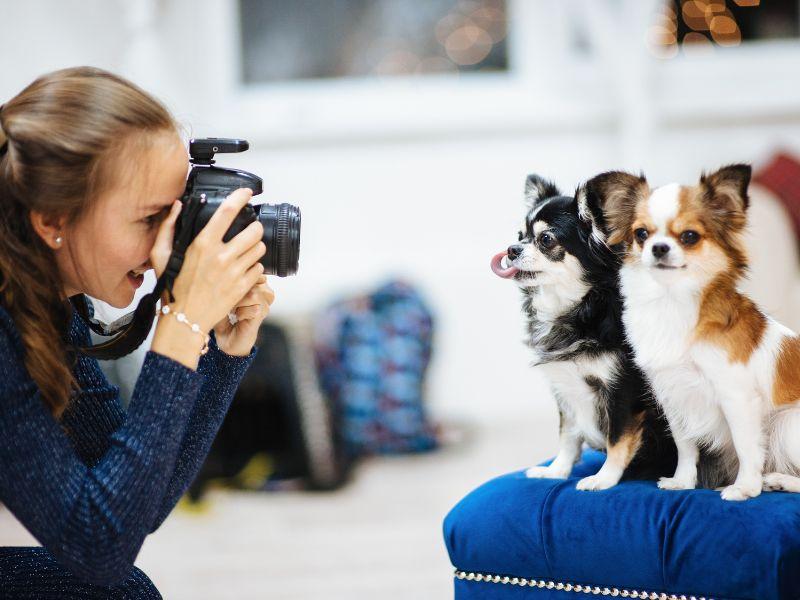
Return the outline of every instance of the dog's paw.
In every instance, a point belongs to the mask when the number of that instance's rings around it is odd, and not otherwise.
[[[751,498],[757,497],[762,492],[762,483],[758,482],[754,483],[750,482],[739,482],[726,487],[721,492],[721,499],[729,501],[742,501]]]
[[[554,469],[550,466],[535,466],[526,470],[526,477],[529,478],[565,479],[570,475],[569,471],[558,469]]]
[[[793,476],[786,474],[775,472],[764,475],[762,483],[763,483],[762,491],[782,491],[796,493],[800,493],[800,477]]]
[[[581,479],[576,485],[577,490],[594,491],[605,490],[615,486],[619,481],[615,478],[602,476],[599,472],[598,474]]]
[[[786,474],[775,472],[764,475],[762,483],[762,491],[782,491],[796,493],[800,493],[800,477],[793,476]]]
[[[688,479],[676,477],[661,477],[658,482],[658,488],[665,490],[680,490],[693,489],[697,486],[694,481]]]
[[[769,473],[763,477],[762,491],[783,491],[785,487],[785,483],[787,476],[781,473]]]

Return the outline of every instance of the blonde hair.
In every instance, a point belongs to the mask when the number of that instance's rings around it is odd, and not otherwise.
[[[129,81],[103,70],[90,67],[77,67],[57,71],[41,76],[0,108],[0,302],[13,318],[23,341],[25,366],[40,390],[43,400],[54,416],[59,417],[67,406],[73,389],[80,389],[71,371],[68,349],[63,341],[72,313],[69,303],[63,296],[64,285],[52,250],[33,229],[30,218],[31,211],[64,217],[68,224],[75,223],[112,183],[125,150],[149,136],[136,135],[181,130],[170,113],[160,102]]]

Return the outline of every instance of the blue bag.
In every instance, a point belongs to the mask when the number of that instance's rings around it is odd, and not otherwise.
[[[315,348],[321,386],[337,409],[341,435],[350,455],[402,453],[432,450],[437,444],[434,429],[427,421],[423,403],[424,379],[431,355],[432,329],[431,313],[415,289],[401,281],[392,281],[382,286],[372,294],[336,302],[323,313],[317,323]]]

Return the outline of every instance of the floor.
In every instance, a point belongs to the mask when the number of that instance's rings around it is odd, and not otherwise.
[[[359,467],[351,484],[336,493],[250,493],[214,491],[202,511],[176,510],[161,528],[147,539],[136,564],[152,578],[166,599],[270,599],[293,600],[323,598],[327,600],[394,599],[438,599],[452,597],[452,571],[442,539],[441,526],[444,515],[464,494],[490,477],[533,464],[553,453],[556,446],[557,422],[554,409],[522,416],[514,421],[461,428],[462,435],[439,452],[426,455],[372,459]],[[0,545],[32,545],[34,540],[8,512],[0,508]]]

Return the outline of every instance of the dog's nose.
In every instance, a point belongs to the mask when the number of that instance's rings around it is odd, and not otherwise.
[[[652,246],[652,251],[654,256],[658,259],[662,258],[664,256],[669,252],[670,248],[669,244],[663,243],[657,243]]]
[[[507,248],[508,256],[509,260],[514,260],[518,258],[523,252],[523,246],[516,244],[511,246]]]

